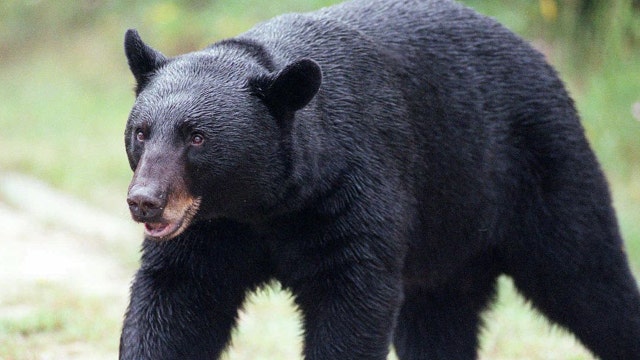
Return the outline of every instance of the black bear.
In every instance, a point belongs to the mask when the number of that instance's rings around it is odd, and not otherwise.
[[[284,15],[259,25],[238,37],[221,41],[201,51],[169,58],[145,44],[134,29],[125,34],[125,53],[137,83],[136,98],[125,131],[127,156],[134,173],[127,199],[133,219],[145,225],[142,262],[133,282],[120,345],[120,359],[217,359],[224,350],[246,294],[275,279],[291,292],[303,318],[305,359],[385,359],[392,344],[400,359],[476,359],[481,315],[493,299],[498,275],[510,275],[520,292],[550,320],[568,329],[594,354],[604,359],[640,359],[640,295],[626,259],[606,181],[586,140],[572,101],[555,73],[538,52],[496,22],[454,2],[443,0],[356,0],[310,13]]]

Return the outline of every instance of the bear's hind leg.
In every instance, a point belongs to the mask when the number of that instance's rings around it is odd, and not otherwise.
[[[405,292],[405,300],[400,312],[394,336],[394,344],[399,360],[457,360],[471,360],[477,358],[478,340],[478,335],[481,325],[481,314],[491,302],[495,295],[497,272],[493,273],[487,268],[482,269],[474,267],[475,271],[465,272],[464,276],[458,277],[447,286],[436,289],[429,289],[419,286],[406,287]]]
[[[603,359],[640,359],[640,296],[634,279],[631,274],[613,216],[610,211],[604,208],[590,207],[591,216],[587,216],[576,209],[569,211],[553,211],[553,206],[546,206],[546,218],[538,220],[535,227],[522,227],[529,230],[524,240],[512,242],[506,254],[507,273],[512,276],[518,290],[551,320],[567,328],[596,355]]]

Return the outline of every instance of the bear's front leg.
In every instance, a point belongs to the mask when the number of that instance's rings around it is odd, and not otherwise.
[[[268,271],[261,266],[263,257],[259,252],[259,246],[252,245],[252,239],[229,223],[216,222],[194,225],[177,238],[163,242],[145,240],[143,247],[142,265],[137,273],[131,289],[131,300],[126,315],[120,342],[120,360],[169,359],[217,359],[229,341],[231,330],[236,323],[237,311],[242,304],[247,291],[261,285],[268,277]]]
[[[360,264],[336,267],[332,273],[318,273],[314,279],[309,279],[295,289],[297,303],[303,314],[305,333],[304,355],[306,360],[328,360],[332,359],[353,360],[357,359],[384,360],[388,356],[391,338],[402,296],[398,275],[383,270],[373,264]]]

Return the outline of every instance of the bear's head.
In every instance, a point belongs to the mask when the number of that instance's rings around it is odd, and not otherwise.
[[[146,236],[155,239],[170,239],[180,234],[195,221],[219,218],[250,222],[279,204],[287,190],[285,184],[290,175],[291,147],[290,133],[296,112],[307,106],[319,89],[322,77],[319,65],[310,59],[300,59],[278,69],[268,67],[269,59],[260,59],[256,53],[243,48],[241,43],[220,43],[202,51],[169,58],[145,44],[134,29],[125,34],[125,51],[130,69],[136,80],[136,99],[126,125],[125,142],[128,159],[134,174],[129,188],[127,200],[133,219],[145,224]]]

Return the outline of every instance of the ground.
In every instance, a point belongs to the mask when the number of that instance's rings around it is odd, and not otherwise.
[[[126,306],[129,279],[134,265],[123,256],[116,256],[125,252],[125,240],[135,247],[133,239],[137,230],[124,219],[104,213],[49,188],[42,183],[21,176],[0,173],[0,235],[2,247],[0,254],[0,299],[0,359],[114,359],[121,316]],[[106,337],[111,341],[100,341]]]

